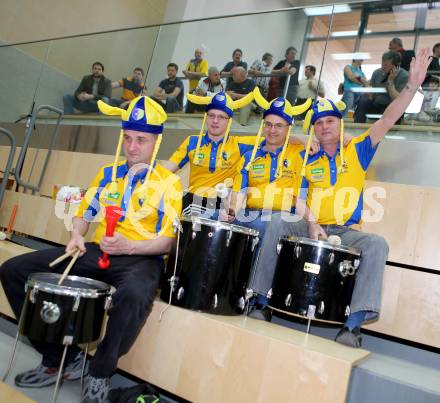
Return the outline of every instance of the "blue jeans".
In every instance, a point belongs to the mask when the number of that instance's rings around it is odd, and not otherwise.
[[[64,114],[67,115],[71,115],[75,113],[75,109],[87,113],[99,113],[99,111],[96,100],[80,101],[72,94],[66,94],[63,96]],[[102,101],[108,103],[111,101],[108,97],[102,97]]]

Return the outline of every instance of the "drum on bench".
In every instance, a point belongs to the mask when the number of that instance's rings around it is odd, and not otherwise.
[[[247,290],[247,286],[251,268],[253,253],[258,242],[258,231],[235,225],[194,216],[182,216],[181,221],[181,232],[177,247],[178,251],[177,262],[175,267],[176,252],[171,253],[163,278],[161,289],[161,299],[174,305],[203,312],[225,315],[239,315],[244,311],[246,299],[253,294]]]
[[[62,344],[78,344],[96,342],[100,337],[105,314],[111,303],[111,297],[115,289],[107,284],[96,280],[75,276],[67,276],[62,284],[58,284],[61,275],[53,273],[37,273],[29,276],[26,286],[27,292],[19,324],[19,332],[33,340]]]
[[[279,256],[271,290],[269,292],[270,301],[269,306],[276,310],[306,318],[338,323],[343,323],[350,312],[350,304],[355,282],[356,272],[360,262],[360,252],[353,248],[305,238],[284,236],[280,239],[277,249]]]

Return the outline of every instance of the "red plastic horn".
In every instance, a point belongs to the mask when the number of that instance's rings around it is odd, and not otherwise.
[[[111,238],[114,234],[115,228],[118,221],[123,214],[123,210],[118,206],[107,206],[105,209],[106,231],[106,236]],[[110,261],[107,253],[104,252],[102,256],[98,259],[98,265],[100,269],[108,269],[110,265]]]

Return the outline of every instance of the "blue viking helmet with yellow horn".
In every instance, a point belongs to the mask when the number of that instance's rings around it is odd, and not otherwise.
[[[109,105],[100,100],[96,103],[99,109],[104,115],[121,116],[121,121],[122,129],[121,129],[112,172],[112,182],[110,190],[112,192],[116,191],[116,172],[122,146],[124,130],[130,130],[153,134],[158,136],[156,141],[145,183],[151,174],[154,163],[162,140],[163,124],[167,119],[167,115],[161,105],[152,99],[146,96],[139,96],[132,100],[128,106],[127,110]]]
[[[263,129],[264,122],[264,118],[269,115],[277,115],[286,121],[289,125],[289,129],[281,152],[278,159],[278,164],[276,174],[278,178],[281,174],[282,165],[289,140],[291,129],[293,122],[293,117],[301,114],[307,111],[313,101],[309,99],[304,103],[297,106],[292,106],[288,100],[282,97],[276,98],[270,102],[265,99],[260,92],[258,87],[255,87],[253,92],[255,101],[264,111],[262,120],[256,137],[256,141],[249,162],[244,169],[249,170],[255,158],[258,147],[259,147]]]
[[[340,119],[340,154],[341,164],[338,168],[338,173],[342,173],[346,171],[347,166],[344,157],[343,143],[344,125],[344,121],[342,118],[342,111],[344,111],[346,107],[345,103],[341,101],[334,102],[329,99],[319,99],[313,103],[312,108],[307,113],[303,123],[303,128],[306,133],[310,127],[309,140],[306,148],[306,152],[301,172],[301,176],[305,176],[305,168],[307,164],[310,147],[314,133],[314,125],[318,119],[328,116],[333,116]]]
[[[223,139],[221,149],[219,155],[222,156],[225,144],[227,140],[232,122],[233,110],[241,108],[251,103],[254,99],[253,93],[251,92],[240,99],[234,101],[229,95],[223,92],[220,92],[211,96],[200,96],[188,93],[186,98],[191,102],[200,105],[206,105],[205,112],[198,138],[197,144],[193,159],[193,163],[197,165],[199,162],[199,152],[203,135],[208,111],[212,109],[220,110],[226,113],[229,117],[228,124]],[[222,164],[222,159],[220,159],[218,163]]]

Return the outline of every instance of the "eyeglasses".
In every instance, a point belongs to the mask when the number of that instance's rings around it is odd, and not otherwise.
[[[216,119],[220,121],[224,121],[229,119],[229,116],[219,115],[212,113],[208,113],[207,116],[209,119],[214,120]]]
[[[274,124],[270,122],[265,121],[264,123],[264,127],[267,129],[271,130],[273,128],[277,130],[279,130],[283,129],[283,128],[288,126],[287,124],[277,123]]]

